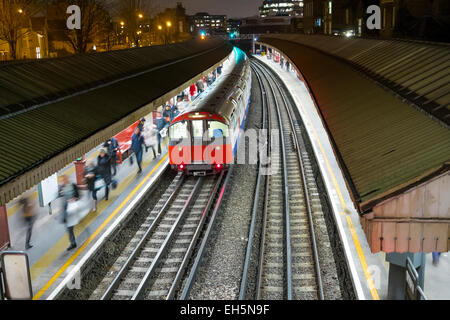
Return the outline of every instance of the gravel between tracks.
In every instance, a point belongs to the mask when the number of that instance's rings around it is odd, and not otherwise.
[[[190,295],[190,299],[197,300],[234,300],[238,298],[246,250],[253,203],[253,193],[256,185],[257,169],[256,165],[239,164],[234,167],[227,191],[215,222],[197,278]],[[245,129],[259,129],[261,125],[262,114],[260,96],[260,91],[256,77],[252,74],[252,94]]]

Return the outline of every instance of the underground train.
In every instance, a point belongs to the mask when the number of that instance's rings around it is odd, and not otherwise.
[[[217,173],[227,168],[233,163],[237,150],[239,136],[244,126],[249,106],[251,90],[251,70],[249,60],[243,51],[235,47],[229,58],[231,63],[227,70],[223,71],[222,75],[209,93],[196,99],[189,108],[175,118],[169,126],[169,153],[171,168],[189,175],[204,175]]]

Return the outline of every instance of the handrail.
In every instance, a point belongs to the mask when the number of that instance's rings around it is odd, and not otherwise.
[[[418,282],[419,282],[419,276],[417,271],[414,266],[409,257],[407,257],[406,260],[406,278],[405,285],[406,297],[415,300],[427,300],[427,298],[423,290],[420,286]],[[407,280],[409,275],[413,283],[413,294],[411,298],[409,294],[409,285]]]

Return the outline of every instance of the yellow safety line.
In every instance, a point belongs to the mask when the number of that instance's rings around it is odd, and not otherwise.
[[[365,258],[364,253],[362,249],[357,235],[352,222],[351,218],[348,214],[346,217],[354,243],[355,243],[356,250],[360,258],[361,263],[366,280],[370,291],[374,300],[379,300],[379,298],[378,293],[373,280],[370,273],[369,274],[367,262]]]
[[[75,236],[77,237],[85,231],[94,220],[101,216],[104,210],[119,197],[122,192],[126,189],[135,178],[132,171],[124,180],[122,180],[115,191],[111,193],[109,201],[98,201],[97,213],[90,212],[79,224],[75,226],[74,231]],[[53,247],[46,252],[38,261],[34,263],[31,269],[31,277],[32,281],[39,277],[44,270],[55,260],[58,258],[65,249],[69,243],[67,236],[62,236],[53,246]],[[145,166],[147,162],[145,162],[144,165]]]
[[[377,290],[375,286],[372,278],[368,270],[368,268],[364,253],[362,249],[357,235],[352,223],[350,215],[346,215],[347,222],[351,232],[353,241],[362,266],[365,277],[371,293],[374,300],[379,300],[379,296]],[[301,100],[295,91],[291,90],[297,98],[305,115],[306,115],[309,124],[313,131],[313,133],[323,156],[334,185],[338,194],[343,211],[339,213],[345,216],[346,205],[344,200],[339,186],[337,183],[336,179],[322,145],[318,137],[318,135],[306,110]]]
[[[127,197],[114,211],[97,229],[83,244],[72,256],[58,271],[49,281],[33,298],[33,300],[39,299],[59,277],[72,263],[85,249],[97,236],[105,227],[111,220],[122,208],[134,195],[166,159],[169,155],[167,153],[160,161],[151,171]]]

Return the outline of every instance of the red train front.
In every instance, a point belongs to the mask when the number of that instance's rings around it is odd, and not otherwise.
[[[188,112],[181,115],[175,119],[169,129],[169,150],[170,162],[173,168],[197,175],[200,175],[222,170],[224,167],[233,162],[233,155],[230,136],[229,135],[229,127],[227,121],[218,115],[207,112],[196,112],[192,113]]]

